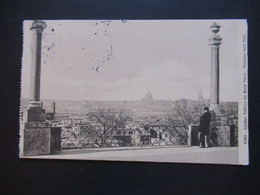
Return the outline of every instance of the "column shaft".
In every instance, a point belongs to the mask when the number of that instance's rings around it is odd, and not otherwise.
[[[217,46],[212,45],[211,48],[211,92],[210,101],[211,107],[215,107],[218,106],[219,102],[219,47]]]
[[[30,96],[30,101],[32,101],[36,102],[40,101],[40,88],[41,70],[41,49],[42,33],[36,30],[33,31],[33,36],[31,44],[32,59],[31,64],[31,69]]]
[[[220,70],[219,61],[219,48],[222,42],[221,43],[222,38],[218,35],[216,34],[219,32],[220,26],[215,23],[212,23],[214,24],[210,27],[212,32],[213,32],[213,37],[209,39],[210,44],[209,44],[211,47],[211,83],[210,102],[210,109],[216,113],[218,113],[220,112],[219,101],[219,79],[220,81],[219,75],[220,77],[219,68]]]

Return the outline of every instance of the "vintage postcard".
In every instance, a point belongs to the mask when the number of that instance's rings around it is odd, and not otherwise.
[[[23,22],[23,47],[20,120],[20,158],[125,161],[181,163],[199,163],[245,165],[249,164],[248,149],[248,113],[247,70],[248,66],[247,51],[247,20],[33,20]]]

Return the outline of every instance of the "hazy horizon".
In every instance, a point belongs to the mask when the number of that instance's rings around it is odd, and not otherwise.
[[[57,99],[45,98],[41,98],[41,100],[56,101],[98,101],[102,102],[100,101],[107,102],[116,102],[133,101],[147,101],[145,100],[141,100],[143,99],[137,100],[103,100],[87,99]],[[179,101],[183,99],[193,101],[199,101],[199,100],[187,98],[183,98],[174,100],[164,99],[155,99],[151,101]],[[233,103],[238,103],[238,101],[220,101],[220,103],[230,103],[235,102]],[[23,99],[28,99],[29,102],[29,97],[20,97]],[[210,101],[210,99],[206,99],[204,98],[205,101]]]

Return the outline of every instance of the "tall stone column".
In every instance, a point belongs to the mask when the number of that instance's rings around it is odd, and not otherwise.
[[[41,53],[42,37],[42,33],[44,29],[45,29],[47,25],[44,21],[34,21],[30,29],[31,30],[33,31],[33,34],[31,42],[31,55],[32,53],[31,62],[31,68],[30,89],[30,93],[29,97],[30,97],[28,109],[23,113],[24,122],[41,122],[45,121],[45,111],[42,107],[42,105],[40,99],[40,91],[41,69]]]
[[[220,25],[215,24],[217,23],[212,23],[214,24],[210,27],[212,32],[213,32],[213,37],[209,39],[209,44],[211,47],[211,85],[210,104],[210,109],[216,113],[216,114],[220,113],[219,102],[219,48],[221,43],[222,38],[218,35],[216,34],[218,33],[220,29]]]
[[[43,31],[46,27],[46,23],[42,21],[34,21],[31,28],[29,29],[33,31],[33,37],[31,43],[31,52],[32,56],[31,65],[31,71],[30,90],[30,98],[29,107],[41,107],[40,96],[40,90],[41,70],[41,53],[42,37],[42,33]]]
[[[31,64],[30,95],[29,107],[21,113],[21,128],[20,157],[28,156],[33,155],[43,155],[50,154],[54,151],[61,150],[61,127],[51,127],[50,122],[46,120],[45,111],[42,106],[40,99],[40,91],[41,69],[41,55],[42,33],[46,27],[46,23],[43,21],[34,21],[31,28],[29,29],[33,31],[33,36],[31,42],[31,51],[32,55]]]
[[[217,34],[220,29],[220,25],[214,23],[210,27],[213,33],[213,37],[209,39],[209,44],[211,47],[211,84],[210,103],[211,117],[211,121],[210,125],[211,127],[210,131],[210,135],[213,146],[235,146],[235,125],[229,125],[228,118],[227,114],[220,109],[219,102],[219,87],[220,75],[219,52],[219,48],[222,42],[222,38]],[[188,141],[190,146],[198,144],[197,136],[198,134],[198,125],[189,125],[189,137]]]

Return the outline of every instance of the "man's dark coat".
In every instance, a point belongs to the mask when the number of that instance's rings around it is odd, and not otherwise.
[[[211,120],[211,114],[209,112],[205,112],[200,118],[200,122],[199,129],[200,132],[205,135],[209,135],[210,124]]]

